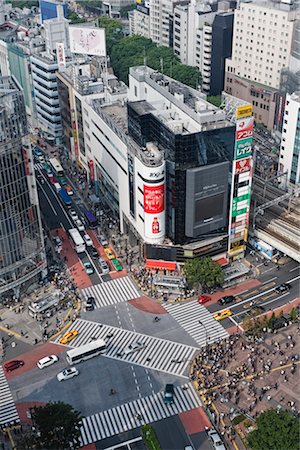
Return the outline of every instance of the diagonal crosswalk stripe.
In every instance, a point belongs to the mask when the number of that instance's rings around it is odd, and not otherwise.
[[[168,312],[178,323],[195,341],[200,347],[205,346],[207,342],[211,344],[220,340],[228,337],[228,333],[219,322],[214,319],[212,314],[203,306],[195,300],[187,303],[177,304],[167,304],[163,306]],[[199,324],[200,320],[204,325]]]
[[[81,290],[81,292],[85,300],[89,297],[95,297],[95,306],[98,308],[123,302],[140,297],[140,294],[131,278],[128,276],[123,277],[92,286]]]
[[[5,426],[6,427],[16,423],[20,422],[19,416],[8,384],[2,366],[0,366],[0,425],[1,427]]]
[[[139,399],[135,400],[87,417],[82,419],[81,435],[82,445],[87,445],[98,441],[135,428],[147,423],[152,423],[191,409],[201,406],[201,402],[193,388],[192,383],[186,384],[175,388],[174,395],[174,402],[171,406],[164,403],[164,394],[161,392]],[[138,419],[136,415],[140,416]]]
[[[77,319],[69,328],[66,332],[72,329],[77,329],[78,335],[67,345],[76,348],[89,342],[93,339],[104,339],[107,343],[106,351],[103,356],[124,361],[129,363],[138,365],[170,374],[186,377],[186,369],[188,364],[192,360],[198,349],[195,347],[131,331],[82,319]],[[145,346],[140,350],[124,356],[124,349],[129,345],[136,342],[142,342]],[[53,341],[59,343],[59,336]]]

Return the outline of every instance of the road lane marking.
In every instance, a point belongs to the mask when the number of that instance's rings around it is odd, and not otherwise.
[[[279,300],[285,296],[289,294],[289,292],[287,292],[281,296],[275,298],[267,302],[263,303],[262,307],[263,306],[264,307],[269,304],[274,302],[275,301]],[[233,317],[237,317],[241,315],[246,313],[248,311],[242,311],[233,315],[235,316]],[[261,315],[265,313],[260,313],[262,314],[258,314]],[[268,312],[267,310],[266,312]]]
[[[234,318],[231,316],[229,318],[237,327],[238,328],[242,331],[244,331],[244,330],[241,325],[238,324],[238,322],[236,322]]]
[[[293,269],[289,270],[289,272],[292,272],[296,270],[300,270],[300,266],[296,266],[298,267],[294,267]]]
[[[56,216],[58,215],[57,212],[52,204],[48,195],[42,186],[42,183],[37,179],[38,184],[39,182],[40,187],[48,201],[49,204],[52,210]],[[43,174],[42,176],[44,177]]]
[[[260,288],[261,291],[268,288],[272,286],[275,286],[276,283],[275,282],[271,282],[271,283],[266,284]]]
[[[268,284],[268,283],[273,281],[277,279],[278,277],[277,276],[272,278],[268,280],[266,280],[266,281],[261,284],[264,285]]]

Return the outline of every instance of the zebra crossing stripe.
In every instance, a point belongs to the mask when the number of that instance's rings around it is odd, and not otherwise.
[[[193,389],[192,383],[188,383],[183,386],[175,387],[174,394],[174,404],[168,406],[164,402],[164,394],[161,392],[138,399],[132,401],[87,417],[82,419],[81,434],[82,445],[87,445],[138,427],[142,424],[151,423],[194,408],[201,406],[201,402]],[[140,416],[141,420],[136,419],[136,415]]]
[[[41,163],[35,163],[34,165],[34,169],[38,170],[42,170],[43,168],[43,164]]]
[[[204,347],[208,341],[210,345],[215,342],[228,337],[228,333],[219,322],[214,319],[212,314],[203,306],[194,300],[187,303],[179,304],[167,304],[163,306],[168,312],[178,323],[195,341],[200,347]],[[199,320],[203,325],[199,324]]]
[[[195,347],[172,341],[139,333],[86,320],[81,319],[77,319],[66,331],[67,332],[73,329],[77,329],[78,335],[67,345],[75,348],[90,342],[93,338],[98,339],[104,339],[107,344],[105,353],[102,357],[107,357],[119,360],[151,369],[174,375],[178,375],[187,378],[186,369],[189,363],[193,358],[198,349]],[[145,346],[138,351],[125,355],[123,350],[134,342],[142,342]],[[53,341],[59,343],[59,336]]]
[[[129,276],[126,276],[102,283],[80,290],[85,300],[91,296],[95,298],[95,306],[98,308],[123,302],[140,297],[140,294],[137,289],[132,280]]]
[[[5,375],[3,368],[0,365],[0,426],[8,426],[12,424],[20,422],[19,416],[8,384]]]

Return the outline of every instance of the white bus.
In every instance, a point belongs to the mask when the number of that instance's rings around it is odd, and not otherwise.
[[[54,174],[55,174],[59,177],[63,177],[64,175],[64,171],[61,165],[57,159],[55,158],[50,158],[49,161],[49,163],[51,167],[53,170]]]
[[[106,342],[102,339],[98,339],[74,349],[67,351],[66,359],[70,365],[75,364],[99,355],[105,353],[106,347]]]
[[[69,232],[73,246],[77,253],[80,253],[85,252],[86,248],[85,242],[80,234],[78,229],[71,229],[67,232]]]

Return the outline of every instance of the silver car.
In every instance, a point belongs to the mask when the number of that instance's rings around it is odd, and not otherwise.
[[[79,371],[74,367],[70,367],[57,374],[57,380],[61,382],[62,381],[67,380],[79,375]]]
[[[110,270],[108,265],[106,261],[102,258],[98,258],[100,259],[98,260],[103,274],[108,274]]]
[[[124,350],[124,355],[128,355],[137,351],[139,351],[146,347],[146,344],[142,342],[138,341],[131,344],[127,347]]]

